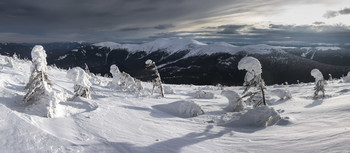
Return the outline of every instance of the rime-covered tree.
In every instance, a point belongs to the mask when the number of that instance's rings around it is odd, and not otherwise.
[[[113,86],[117,86],[117,87],[121,86],[121,80],[122,78],[121,73],[119,69],[116,65],[112,64],[114,65],[111,65],[110,69],[110,73],[111,73],[113,78],[111,84]]]
[[[152,80],[153,78],[152,82],[153,84],[152,95],[153,93],[155,88],[159,88],[160,93],[163,98],[164,96],[164,91],[163,86],[161,80],[161,78],[156,65],[155,62],[149,59],[145,62],[146,66],[146,69],[152,73]]]
[[[32,49],[31,56],[32,58],[31,75],[27,84],[25,88],[27,90],[27,94],[24,97],[23,102],[26,104],[34,104],[42,108],[38,108],[40,112],[41,111],[46,111],[46,116],[49,117],[54,117],[56,105],[57,105],[59,101],[51,87],[52,85],[51,81],[48,78],[48,76],[46,70],[47,70],[46,53],[44,49],[41,45],[37,45]]]
[[[6,63],[5,66],[12,68],[14,67],[14,63],[13,62],[14,58],[6,57],[5,60]]]
[[[121,89],[126,91],[135,92],[140,92],[143,88],[141,83],[142,82],[134,78],[127,73],[123,72],[120,72],[119,68],[115,65],[111,65],[110,70],[111,75],[112,73],[113,78],[111,83],[110,84],[112,87]]]
[[[91,99],[89,98],[91,98],[92,86],[91,88],[92,85],[89,79],[90,79],[90,77],[84,70],[79,67],[75,67],[75,68],[68,70],[67,73],[66,77],[70,79],[74,82],[74,92],[76,97],[82,97]]]
[[[261,76],[262,72],[262,68],[260,63],[259,60],[253,57],[243,57],[238,64],[238,69],[241,70],[246,70],[247,72],[244,79],[244,83],[245,89],[243,93],[245,95],[241,98],[248,97],[249,97],[247,100],[248,104],[253,104],[254,107],[257,107],[261,105],[266,105],[265,98],[265,92],[264,94],[265,85],[264,81]],[[252,91],[248,90],[252,87],[256,87],[256,89]]]
[[[319,94],[319,92],[322,92],[322,97],[326,96],[325,95],[325,90],[324,88],[326,84],[326,81],[325,81],[323,76],[321,72],[317,69],[313,69],[311,72],[311,74],[315,79],[315,84],[314,91],[315,89],[314,95],[315,99]]]
[[[347,76],[343,77],[342,78],[344,82],[350,82],[350,71],[349,73],[348,71]]]

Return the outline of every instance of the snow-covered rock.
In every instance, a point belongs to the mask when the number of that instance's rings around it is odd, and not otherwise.
[[[249,109],[248,111],[241,115],[239,119],[232,122],[228,123],[222,126],[244,127],[264,127],[273,125],[277,123],[281,118],[279,114],[274,108],[267,106],[261,106],[253,109]]]
[[[213,99],[214,97],[214,93],[201,90],[197,91],[192,95],[196,98],[203,99]]]
[[[204,112],[201,107],[197,104],[195,102],[186,100],[181,100],[183,101],[177,101],[172,103],[159,105],[154,106],[154,108],[170,114],[176,116],[184,118],[195,117],[199,115],[204,114]]]

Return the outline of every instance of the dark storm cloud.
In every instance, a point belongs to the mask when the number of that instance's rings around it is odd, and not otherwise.
[[[236,0],[222,0],[218,1],[210,0],[98,0],[58,0],[54,1],[48,0],[38,0],[34,1],[24,0],[2,0],[0,3],[0,41],[35,42],[62,41],[74,41],[78,40],[93,41],[115,41],[120,42],[134,39],[140,41],[146,41],[154,39],[158,37],[172,37],[176,36],[197,38],[202,37],[206,37],[220,40],[227,39],[236,41],[243,40],[252,40],[261,41],[269,39],[273,40],[284,39],[295,39],[302,36],[310,37],[306,34],[303,34],[303,32],[313,35],[320,34],[324,34],[323,29],[317,31],[323,24],[313,24],[318,27],[298,27],[291,25],[287,26],[281,25],[271,25],[266,29],[261,29],[257,28],[253,25],[225,25],[214,27],[208,27],[191,31],[180,31],[177,29],[196,27],[223,19],[228,15],[234,15],[238,16],[245,13],[274,14],[277,6],[287,5],[294,2],[301,3],[314,3],[319,0],[297,0],[293,1],[273,0],[252,0],[248,1]],[[342,15],[348,13],[350,9],[346,8],[335,12]],[[329,35],[335,35],[338,39],[342,33],[329,32]],[[209,20],[213,18],[218,19],[214,21]],[[348,33],[343,31],[343,35]],[[315,39],[319,39],[315,35]]]
[[[178,36],[186,37],[201,38],[206,37],[205,41],[206,40],[217,41],[236,42],[240,42],[244,44],[248,44],[265,43],[279,45],[301,44],[308,45],[322,42],[323,43],[345,43],[350,42],[350,27],[345,25],[337,24],[339,25],[327,25],[323,24],[305,25],[289,25],[275,24],[271,24],[266,28],[258,28],[253,25],[224,25],[213,28],[209,30],[199,31],[194,32],[184,31],[179,31],[168,33],[158,33],[150,38],[173,37],[180,37]],[[219,29],[228,28],[234,31],[232,32],[224,33]],[[238,32],[237,33],[237,29],[241,29],[243,28],[245,29]]]
[[[138,31],[143,29],[145,28],[136,27],[133,27],[129,28],[123,28],[118,31],[122,31],[125,32],[134,31]]]
[[[89,39],[82,36],[86,34],[93,36],[98,40],[105,40],[113,35],[117,38],[123,38],[132,37],[139,38],[145,35],[146,33],[135,34],[134,31],[144,31],[164,30],[178,28],[173,26],[185,21],[194,21],[194,25],[197,20],[229,14],[248,12],[259,6],[265,6],[265,2],[261,0],[244,1],[236,0],[223,0],[219,1],[207,0],[113,0],[59,0],[55,1],[41,0],[32,1],[24,0],[2,0],[0,3],[0,33],[14,33],[20,36],[22,34],[35,35],[38,37],[42,37],[44,42],[47,35],[60,37],[64,34],[73,34],[80,35],[75,39]],[[267,4],[274,4],[281,0],[271,0]],[[0,36],[0,41],[6,41],[5,36]],[[109,40],[113,42],[119,40]],[[171,24],[163,24],[165,23],[173,23]]]
[[[325,24],[325,22],[316,21],[312,23],[315,25],[318,25]]]
[[[343,15],[348,14],[350,14],[350,8],[345,8],[339,11],[339,13]]]
[[[325,18],[330,19],[328,18],[333,18],[339,15],[337,11],[328,11],[322,16]]]
[[[331,18],[333,18],[340,15],[345,15],[350,14],[350,8],[344,8],[344,9],[337,11],[328,11],[322,16],[328,19]]]
[[[217,32],[217,33],[222,34],[237,34],[239,31],[241,29],[247,26],[248,25],[223,25],[216,28],[221,29],[223,30]]]
[[[137,31],[146,30],[153,29],[160,30],[164,30],[175,27],[173,24],[159,24],[161,25],[157,25],[153,27],[131,27],[123,28],[119,29],[119,31],[124,32],[128,32]]]
[[[172,24],[161,24],[156,26],[155,25],[154,29],[162,30],[171,28],[176,27]]]

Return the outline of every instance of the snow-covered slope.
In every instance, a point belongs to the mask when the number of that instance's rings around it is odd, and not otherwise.
[[[111,50],[116,49],[117,49],[121,48],[121,44],[113,42],[102,42],[93,44],[94,46],[98,46],[110,48]]]
[[[24,88],[30,75],[30,63],[18,60],[13,60],[14,67],[7,66],[4,57],[0,55],[0,134],[1,138],[0,143],[1,152],[92,152],[149,153],[168,153],[189,152],[193,153],[222,152],[348,152],[350,148],[350,105],[349,101],[350,95],[349,83],[342,83],[338,80],[330,81],[326,87],[326,98],[316,100],[312,99],[314,83],[284,86],[278,85],[267,87],[267,103],[279,113],[282,119],[277,125],[265,127],[257,127],[240,124],[239,116],[247,116],[237,112],[228,112],[224,110],[228,103],[228,99],[220,94],[224,90],[232,90],[240,94],[244,90],[240,87],[225,87],[182,85],[165,85],[175,90],[174,94],[166,94],[164,99],[157,96],[144,96],[118,90],[111,89],[107,84],[113,79],[100,77],[101,83],[93,83],[93,90],[92,99],[77,98],[73,99],[73,83],[66,77],[66,71],[49,67],[48,73],[53,85],[53,90],[65,93],[68,100],[59,104],[60,116],[51,119],[39,116],[29,110],[21,103],[25,93]],[[191,101],[199,105],[205,113],[196,117],[183,118],[173,114],[170,107],[165,108],[160,106],[173,106],[180,101]],[[277,89],[289,90],[292,95],[292,99],[282,99],[270,93]],[[197,90],[215,94],[212,99],[199,99],[194,96]],[[152,90],[152,85],[143,82],[144,90],[148,91]]]
[[[284,48],[280,46],[271,46],[264,44],[255,45],[239,46],[232,45],[224,42],[219,42],[211,44],[206,44],[193,39],[187,38],[161,38],[147,43],[141,44],[123,44],[121,45],[117,43],[108,42],[104,42],[92,44],[96,46],[106,47],[111,49],[127,49],[128,51],[133,53],[139,51],[144,51],[149,53],[160,50],[167,52],[171,54],[181,51],[189,50],[191,52],[186,56],[205,55],[210,55],[216,53],[226,53],[235,54],[240,51],[245,51],[251,54],[269,54],[273,50],[280,50]]]

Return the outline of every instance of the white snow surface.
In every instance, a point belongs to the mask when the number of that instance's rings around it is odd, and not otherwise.
[[[111,49],[111,50],[116,49],[126,49],[130,52],[134,53],[140,51],[144,51],[147,53],[149,53],[160,50],[167,52],[170,54],[177,53],[175,52],[190,50],[186,57],[198,55],[209,55],[217,53],[223,53],[236,54],[237,52],[244,51],[248,52],[250,54],[269,54],[272,50],[283,51],[280,49],[287,48],[280,46],[272,46],[264,44],[254,45],[241,46],[237,46],[223,42],[217,42],[212,44],[208,44],[200,42],[196,40],[188,38],[184,38],[178,37],[180,38],[160,38],[153,41],[141,44],[122,44],[111,42],[103,42],[92,44],[96,46],[107,47]]]
[[[315,50],[320,51],[337,50],[340,50],[341,48],[340,47],[332,46],[316,46],[318,47],[314,47]],[[312,50],[313,48],[313,47],[302,47],[299,49]]]
[[[275,152],[346,152],[350,151],[350,102],[350,83],[342,83],[338,80],[328,81],[326,99],[313,100],[313,83],[284,86],[266,86],[266,94],[273,90],[287,88],[293,96],[293,99],[282,100],[278,97],[267,94],[266,101],[269,106],[250,111],[256,113],[240,112],[228,112],[224,110],[228,103],[228,99],[220,94],[222,89],[212,86],[178,85],[166,85],[176,89],[176,94],[169,94],[162,98],[151,96],[140,97],[128,92],[116,91],[109,88],[108,84],[113,79],[100,77],[101,83],[93,86],[92,99],[79,98],[71,99],[73,95],[73,82],[65,76],[68,71],[50,67],[47,72],[53,84],[53,90],[66,93],[67,101],[59,103],[57,107],[62,114],[55,118],[47,118],[38,116],[33,112],[26,110],[26,106],[21,103],[25,93],[24,88],[29,78],[31,61],[12,60],[17,66],[13,68],[4,66],[0,68],[0,134],[1,138],[0,143],[1,152],[24,152],[28,153],[47,152],[80,152],[89,153],[102,152],[133,153],[174,153],[247,152],[264,152],[268,153]],[[179,101],[192,101],[199,106],[205,113],[195,117],[183,118],[153,107],[159,105],[169,105]],[[199,88],[210,88],[216,99],[194,99],[191,93]],[[268,116],[269,122],[259,122],[255,116],[250,119],[252,115]],[[224,89],[242,93],[243,87],[223,87]],[[281,118],[275,125],[263,126],[272,123],[278,114]],[[152,90],[152,84],[144,83],[146,90]],[[0,56],[0,65],[6,64],[4,56]]]

